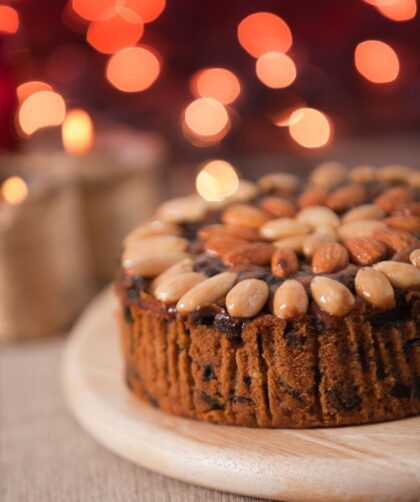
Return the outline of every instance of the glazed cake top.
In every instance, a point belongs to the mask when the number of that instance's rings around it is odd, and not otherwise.
[[[307,180],[281,172],[263,176],[257,183],[241,180],[235,194],[220,202],[207,202],[196,194],[164,202],[157,210],[154,217],[132,231],[124,240],[121,264],[125,276],[144,278],[146,293],[180,315],[191,313],[209,304],[217,304],[233,318],[249,319],[267,311],[284,320],[294,321],[302,318],[313,303],[326,314],[337,317],[347,316],[361,300],[376,311],[394,308],[397,295],[420,286],[420,172],[401,166],[389,166],[379,169],[365,166],[348,170],[339,163],[326,163],[315,168]]]

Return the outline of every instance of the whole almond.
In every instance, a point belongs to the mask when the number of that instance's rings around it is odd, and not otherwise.
[[[416,188],[420,188],[420,172],[418,171],[411,173],[408,178],[408,184],[413,187]]]
[[[299,262],[296,253],[291,249],[277,249],[272,256],[271,261],[271,270],[273,275],[280,277],[286,277],[291,274],[296,272],[299,267]]]
[[[355,287],[357,294],[369,304],[377,308],[390,308],[394,306],[395,297],[393,288],[390,282],[386,276],[380,272],[370,267],[366,267],[359,270],[355,278]]]
[[[203,248],[211,255],[222,257],[227,253],[238,247],[244,245],[249,241],[232,237],[224,236],[226,237],[215,237],[211,238],[204,242]]]
[[[388,251],[393,252],[397,252],[402,251],[407,248],[414,245],[416,241],[415,237],[411,234],[407,232],[389,227],[375,230],[373,234],[373,238],[378,241],[382,242],[386,247]]]
[[[208,225],[201,228],[198,233],[199,238],[203,241],[207,241],[208,239],[215,238],[232,237],[245,240],[261,240],[261,236],[257,229],[255,229],[248,227],[236,225],[232,225],[212,224],[213,225]]]
[[[235,282],[238,274],[228,271],[213,276],[199,283],[183,295],[178,302],[176,307],[179,312],[184,313],[191,312],[201,305],[214,302],[225,296],[227,292],[231,289]]]
[[[177,302],[185,293],[201,282],[207,279],[207,278],[204,274],[192,272],[188,272],[179,274],[172,275],[161,281],[154,291],[154,296],[161,301],[169,304]]]
[[[323,187],[332,188],[339,185],[347,179],[348,174],[347,170],[344,165],[338,162],[329,161],[317,165],[314,169],[309,179],[311,183],[315,185],[319,185]]]
[[[272,256],[276,249],[274,245],[261,242],[259,243],[248,243],[237,247],[223,256],[223,262],[227,265],[231,266],[240,265],[253,265],[264,266],[269,264]]]
[[[328,225],[334,228],[340,225],[340,218],[330,209],[326,207],[322,206],[312,206],[300,210],[296,216],[296,220],[313,228],[316,229],[323,226]]]
[[[353,221],[364,220],[380,220],[384,218],[386,214],[384,210],[378,206],[371,204],[363,204],[352,209],[345,213],[342,218],[342,223],[348,223]]]
[[[152,256],[141,256],[126,262],[123,266],[127,273],[132,276],[137,275],[145,277],[154,277],[160,274],[176,263],[188,257],[188,255],[181,251],[175,251],[175,252],[164,254],[159,254]]]
[[[327,189],[319,186],[310,186],[298,197],[297,204],[299,208],[304,208],[314,206],[322,205],[325,201],[327,197]]]
[[[420,233],[420,216],[399,216],[395,215],[387,218],[383,221],[388,225],[397,229],[411,233]]]
[[[239,203],[228,206],[222,213],[221,219],[224,224],[228,224],[237,225],[254,228],[258,228],[268,221],[270,219],[267,213],[256,207],[247,204]]]
[[[223,201],[227,204],[234,202],[244,202],[249,201],[255,198],[258,194],[258,188],[256,184],[248,180],[240,179],[239,180],[238,186],[235,193],[228,197]]]
[[[410,253],[409,258],[411,263],[418,268],[420,268],[420,249],[415,249],[417,250],[414,250]]]
[[[325,232],[324,230],[317,230],[305,238],[303,245],[303,253],[307,258],[311,258],[319,248],[322,245],[326,243],[337,242],[337,237],[333,234],[329,232]]]
[[[369,183],[377,180],[378,176],[378,170],[371,166],[366,165],[362,165],[352,168],[349,174],[349,178],[354,182],[359,183]]]
[[[276,291],[274,295],[273,304],[273,311],[274,315],[282,319],[287,320],[296,321],[303,317],[307,311],[309,303],[307,293],[301,283],[293,279],[285,280]]]
[[[327,277],[317,276],[312,279],[310,286],[312,297],[319,307],[330,315],[339,316],[339,317],[347,315],[353,308],[355,303],[355,300],[350,290],[343,284]]]
[[[416,287],[420,287],[420,269],[411,264],[392,261],[382,261],[373,266],[374,269],[385,274],[393,286],[397,288],[404,289]]]
[[[296,210],[294,204],[287,199],[282,197],[269,196],[262,199],[260,203],[261,207],[267,212],[274,217],[278,218],[285,217],[294,217]]]
[[[160,205],[156,212],[157,217],[163,221],[171,223],[193,222],[201,220],[207,212],[207,209],[205,201],[197,196],[191,195],[193,196],[182,197],[170,200],[167,201]]]
[[[343,269],[348,265],[349,257],[347,249],[343,245],[333,242],[323,244],[319,247],[313,256],[312,261],[312,270],[314,274],[323,273],[332,273],[337,272]]]
[[[165,222],[158,220],[154,219],[144,223],[141,225],[133,229],[125,238],[123,244],[125,246],[134,241],[144,238],[153,236],[164,235],[173,235],[177,236],[182,232],[179,226],[172,223]]]
[[[347,223],[340,226],[337,231],[340,240],[344,242],[350,239],[358,237],[371,237],[377,229],[386,229],[387,227],[384,223],[376,220],[358,220]]]
[[[155,291],[158,286],[159,286],[161,282],[174,275],[178,275],[184,273],[193,272],[194,263],[193,258],[187,257],[171,266],[164,271],[156,277],[151,284],[149,289],[153,295]]]
[[[273,242],[276,248],[283,249],[291,249],[297,253],[301,253],[302,251],[304,240],[305,242],[306,235],[294,235],[296,236],[287,237]]]
[[[258,279],[245,279],[234,286],[228,293],[226,297],[226,306],[229,313],[232,317],[247,318],[253,317],[261,311],[267,301],[269,294],[269,289],[267,283]]]
[[[311,227],[305,223],[301,223],[294,219],[290,218],[278,218],[270,221],[263,225],[259,230],[262,237],[270,240],[275,240],[296,235],[306,235],[311,231]]]
[[[327,197],[326,204],[329,208],[335,211],[340,212],[347,210],[362,203],[367,199],[369,195],[366,189],[363,185],[354,183],[338,188],[334,191]]]
[[[379,169],[378,174],[379,179],[384,182],[389,184],[406,183],[411,173],[413,172],[412,169],[406,166],[397,164],[388,165],[383,167]]]
[[[300,182],[299,178],[293,174],[283,173],[272,173],[259,178],[258,185],[261,191],[265,191],[265,192],[274,190],[279,193],[288,194],[294,192],[298,186]]]
[[[358,237],[356,238],[347,240],[345,243],[351,259],[355,263],[361,265],[371,265],[380,261],[386,257],[387,251],[385,245],[381,242],[369,237]]]
[[[401,206],[395,210],[392,214],[395,215],[420,216],[420,202],[412,202]]]
[[[131,241],[126,245],[122,255],[122,263],[125,269],[132,269],[135,264],[144,258],[157,256],[158,255],[166,255],[171,253],[184,251],[188,245],[188,240],[174,236],[153,236]]]
[[[381,194],[374,199],[374,204],[380,207],[389,214],[401,207],[413,201],[414,199],[414,194],[412,189],[408,187],[397,186],[386,190]]]

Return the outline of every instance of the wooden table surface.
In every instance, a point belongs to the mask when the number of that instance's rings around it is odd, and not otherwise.
[[[146,502],[242,502],[259,500],[207,490],[173,480],[138,467],[105,450],[85,433],[70,415],[64,404],[59,377],[59,364],[65,337],[56,337],[37,341],[8,345],[0,347],[0,501],[5,502]]]

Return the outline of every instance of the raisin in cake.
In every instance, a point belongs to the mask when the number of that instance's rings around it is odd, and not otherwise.
[[[159,207],[154,218],[132,231],[125,240],[115,283],[121,306],[121,332],[127,384],[135,395],[168,413],[217,423],[261,427],[307,427],[370,423],[417,415],[420,408],[420,173],[392,166],[380,169],[364,167],[348,171],[339,165],[325,164],[314,170],[307,181],[285,173],[268,174],[255,183],[241,180],[236,194],[219,203],[210,203],[194,195],[168,201]]]

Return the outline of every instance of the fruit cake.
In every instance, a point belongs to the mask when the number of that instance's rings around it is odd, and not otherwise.
[[[259,427],[287,427],[296,428],[371,423],[420,414],[420,173],[397,165],[381,168],[361,167],[347,170],[340,164],[327,163],[316,167],[306,181],[287,173],[272,173],[254,183],[241,179],[235,194],[219,202],[207,202],[196,194],[164,202],[157,210],[154,217],[131,232],[125,239],[115,282],[121,306],[119,314],[127,385],[135,395],[168,413],[223,424]]]

